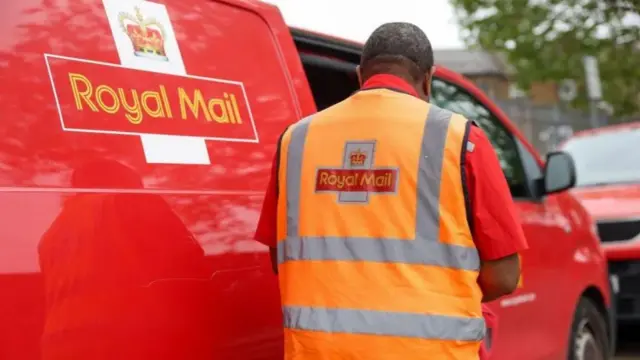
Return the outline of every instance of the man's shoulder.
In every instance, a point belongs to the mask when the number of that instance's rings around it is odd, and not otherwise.
[[[308,124],[316,113],[309,115],[302,118],[290,124],[286,125],[286,126],[281,133],[278,140],[279,145],[285,135],[286,133],[291,131],[298,126],[303,126]]]
[[[467,118],[466,116],[460,113],[446,109],[434,104],[430,104],[430,109],[438,114],[435,118],[446,119],[451,119],[455,116],[458,120],[462,120],[465,125],[464,127],[456,127],[459,131],[464,133],[463,137],[467,144],[466,148],[468,152],[472,152],[477,141],[483,143],[484,138],[486,137],[483,130],[475,120]]]
[[[431,109],[436,112],[441,114],[448,118],[454,116],[455,116],[468,122],[476,127],[480,127],[479,126],[476,121],[465,116],[464,114],[453,111],[439,106],[433,103],[429,103]]]

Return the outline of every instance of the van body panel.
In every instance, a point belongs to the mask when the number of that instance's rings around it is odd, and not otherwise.
[[[252,240],[277,139],[286,126],[315,109],[289,30],[276,7],[259,2],[223,1],[142,2],[138,9],[119,1],[30,1],[8,3],[1,16],[0,64],[2,119],[0,194],[2,218],[0,244],[0,358],[8,360],[55,359],[213,359],[270,359],[282,357],[282,331],[276,278],[271,272],[266,248]],[[151,33],[141,33],[139,15]],[[165,47],[159,52],[152,31]]]
[[[279,135],[288,125],[316,111],[312,89],[291,32],[276,7],[257,1],[233,0],[217,1],[201,0],[138,2],[107,0],[27,0],[7,3],[0,14],[0,105],[0,220],[0,360],[132,359],[282,359],[282,320],[277,279],[272,272],[267,248],[252,240]],[[590,218],[567,192],[532,201],[516,199],[531,248],[523,256],[524,287],[509,297],[490,304],[500,324],[493,343],[493,358],[512,359],[526,353],[535,358],[565,358],[568,330],[577,299],[589,285],[599,289],[608,304],[607,280],[591,228]],[[500,109],[466,78],[440,67],[435,78],[465,91],[495,117],[542,168],[542,160]],[[330,38],[357,58],[359,45]]]

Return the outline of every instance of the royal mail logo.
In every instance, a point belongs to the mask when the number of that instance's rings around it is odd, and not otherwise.
[[[135,15],[125,12],[120,12],[118,16],[118,21],[122,29],[130,39],[136,56],[164,61],[168,61],[165,50],[165,40],[166,32],[161,23],[154,18],[145,18],[139,7],[134,7]]]
[[[338,201],[344,203],[365,203],[369,201],[370,194],[395,194],[397,191],[399,172],[396,167],[374,167],[374,160],[376,141],[368,141],[364,142],[347,142],[344,151],[343,168],[324,167],[317,169],[315,187],[315,192],[333,192],[338,193]]]
[[[118,65],[46,54],[46,59],[59,108],[60,119],[63,129],[67,131],[106,133],[125,135],[172,135],[196,137],[211,140],[257,142],[257,134],[242,83],[185,75],[162,74],[126,68]]]
[[[71,132],[96,133],[139,137],[146,162],[156,164],[211,165],[207,141],[259,143],[259,138],[243,82],[188,74],[166,5],[157,2],[140,0],[133,2],[118,0],[102,0],[119,63],[111,63],[51,54],[44,54],[62,129]]]
[[[358,149],[350,153],[350,162],[351,166],[362,166],[364,165],[367,158],[367,154],[359,149]]]

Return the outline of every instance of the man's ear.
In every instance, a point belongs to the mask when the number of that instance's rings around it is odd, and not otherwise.
[[[356,70],[356,72],[358,80],[359,85],[362,86],[362,77],[361,72],[360,65],[357,65]]]
[[[429,97],[431,96],[431,85],[433,77],[435,73],[436,68],[434,65],[430,70],[425,76],[423,84],[424,88],[423,89],[425,94]]]

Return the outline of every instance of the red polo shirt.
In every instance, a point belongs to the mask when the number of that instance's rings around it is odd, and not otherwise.
[[[467,151],[464,164],[466,176],[466,183],[472,211],[472,232],[474,241],[482,260],[494,260],[517,253],[527,248],[527,244],[511,194],[496,154],[490,142],[480,127],[472,126],[470,131],[468,140],[475,145],[472,151]],[[275,247],[277,243],[276,227],[277,223],[277,159],[274,157],[271,175],[266,192],[261,215],[255,235],[256,240],[271,247]],[[390,75],[377,75],[372,77],[363,85],[362,89],[383,87],[397,90],[417,96],[416,92],[410,85],[400,78]]]

